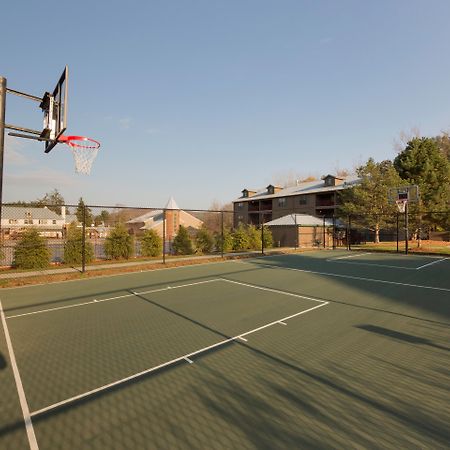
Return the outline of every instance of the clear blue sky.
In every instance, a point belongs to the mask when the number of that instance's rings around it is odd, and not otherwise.
[[[90,177],[74,174],[72,155],[63,144],[46,156],[41,143],[8,138],[5,154],[4,201],[36,199],[56,187],[68,202],[77,202],[81,195],[88,204],[163,206],[171,194],[183,208],[207,208],[214,199],[224,203],[235,199],[243,188],[261,188],[285,173],[324,175],[338,168],[351,168],[372,156],[377,160],[396,157],[393,143],[400,133],[416,126],[423,135],[435,135],[450,128],[450,1],[384,0],[377,1],[343,0],[274,0],[84,1],[14,1],[3,5],[1,75],[7,78],[9,87],[38,95],[52,88],[66,63],[70,69],[69,133],[95,137],[103,144]],[[7,100],[7,122],[41,128],[42,116],[35,103],[9,96]]]

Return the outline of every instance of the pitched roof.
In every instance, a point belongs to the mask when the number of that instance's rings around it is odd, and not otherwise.
[[[268,194],[267,189],[261,190],[250,197],[241,197],[233,201],[233,203],[237,202],[258,200],[281,197],[291,196],[303,194],[309,194],[342,190],[358,183],[360,179],[355,175],[352,175],[343,177],[344,183],[334,186],[325,186],[323,180],[317,180],[300,183],[298,185],[285,188],[273,194]]]
[[[63,218],[61,216],[46,207],[34,207],[20,206],[4,205],[2,209],[2,218],[9,219],[20,219],[25,218],[29,215],[33,219],[48,219],[52,220],[57,219],[61,220]]]
[[[267,226],[323,226],[324,222],[324,219],[305,214],[288,214],[288,215],[275,219],[265,224]],[[330,218],[325,218],[325,226],[332,226],[334,221]],[[340,225],[342,223],[336,219],[336,225]]]
[[[172,196],[171,196],[168,202],[165,207],[165,209],[179,210],[180,209]]]

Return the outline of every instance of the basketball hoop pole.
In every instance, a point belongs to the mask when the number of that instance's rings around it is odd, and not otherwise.
[[[405,206],[405,210],[404,215],[405,213],[405,252],[406,256],[408,254],[409,246],[409,234],[408,211],[408,203],[406,200]]]
[[[2,199],[3,177],[3,170],[4,152],[5,130],[5,114],[6,104],[7,82],[6,78],[0,76],[0,241],[3,237],[1,227],[2,209],[3,197]]]

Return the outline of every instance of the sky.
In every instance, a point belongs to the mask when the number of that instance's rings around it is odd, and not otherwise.
[[[56,188],[71,205],[82,197],[87,204],[163,207],[171,195],[183,209],[209,208],[213,201],[225,204],[239,197],[242,189],[259,189],[293,174],[298,177],[321,176],[342,169],[352,170],[372,157],[378,161],[395,158],[400,132],[434,136],[450,129],[450,2],[446,0],[379,0],[375,2],[355,0],[247,0],[75,1],[14,1],[3,5],[1,76],[6,77],[9,88],[39,96],[52,89],[67,63],[69,70],[68,134],[88,136],[102,142],[90,176],[75,174],[73,158],[67,146],[61,144],[48,154],[43,152],[43,143],[6,136],[3,190],[3,201],[34,200]],[[30,128],[42,129],[42,113],[35,102],[7,95],[6,122]]]

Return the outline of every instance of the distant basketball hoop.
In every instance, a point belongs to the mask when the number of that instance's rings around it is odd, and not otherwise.
[[[406,199],[399,199],[395,201],[396,204],[399,212],[401,213],[405,213],[406,209],[407,201]]]

